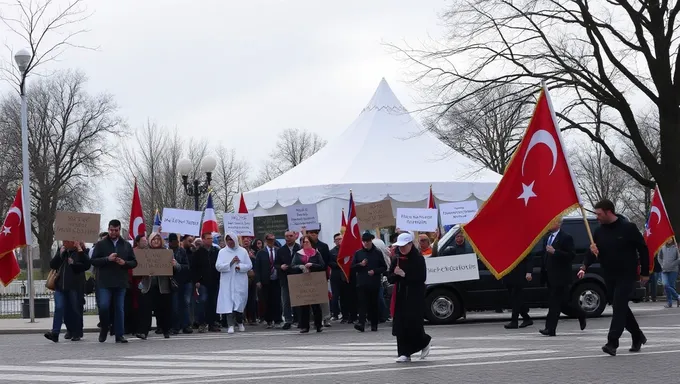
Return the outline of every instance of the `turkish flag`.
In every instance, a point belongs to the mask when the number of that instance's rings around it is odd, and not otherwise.
[[[146,230],[144,218],[143,211],[136,181],[135,180],[133,195],[130,218],[129,237],[130,240],[134,240],[137,235],[146,235]]]
[[[248,213],[248,210],[246,206],[244,198],[243,193],[241,193],[238,212],[239,213],[241,214]]]
[[[26,246],[26,239],[25,226],[23,212],[23,203],[22,188],[20,187],[17,192],[14,200],[6,215],[2,228],[0,228],[0,258],[4,258],[14,251],[14,249]]]
[[[654,191],[651,203],[650,213],[645,228],[644,237],[649,250],[649,273],[653,272],[654,268],[654,258],[661,248],[669,239],[673,238],[674,233],[659,190],[657,185]]]
[[[347,227],[347,223],[345,213],[343,208],[341,214],[342,216],[341,221],[341,225],[340,232],[343,236],[345,232]]]
[[[350,190],[349,209],[347,217],[347,221],[349,225],[343,236],[338,253],[337,260],[338,264],[349,282],[350,278],[350,271],[355,252],[362,248],[361,236],[355,211],[356,210],[351,191]]]
[[[468,240],[479,257],[498,280],[509,272],[528,254],[535,244],[541,240],[553,220],[580,206],[581,202],[565,152],[561,136],[554,117],[547,89],[543,88],[540,94],[531,120],[523,138],[510,161],[502,178],[492,195],[484,204],[472,221],[462,227]]]
[[[8,286],[12,281],[14,281],[21,271],[15,255],[14,251],[9,251],[11,252],[5,254],[0,260],[0,281],[4,286]]]

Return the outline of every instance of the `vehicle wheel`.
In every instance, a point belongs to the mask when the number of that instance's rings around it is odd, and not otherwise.
[[[443,289],[436,289],[427,296],[425,301],[426,305],[426,318],[433,324],[447,324],[452,323],[462,316],[462,305],[460,300],[454,292]]]
[[[574,316],[578,313],[575,311],[581,311],[585,313],[587,317],[600,317],[607,305],[605,290],[599,284],[593,283],[583,283],[576,286],[572,292],[571,307],[572,314],[566,314],[569,316]]]

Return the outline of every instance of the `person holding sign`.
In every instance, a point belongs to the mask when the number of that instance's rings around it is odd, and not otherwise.
[[[394,244],[397,248],[395,252],[395,260],[391,263],[388,279],[390,283],[395,285],[395,299],[394,316],[392,326],[392,333],[397,339],[398,358],[395,362],[400,363],[410,362],[412,354],[421,351],[420,360],[425,359],[429,354],[431,337],[425,333],[424,326],[423,303],[425,299],[425,284],[427,273],[425,259],[413,245],[413,236],[409,233],[401,233]]]
[[[238,244],[238,236],[233,232],[226,232],[225,237],[226,247],[220,250],[215,267],[221,275],[217,306],[217,314],[227,314],[228,330],[228,334],[233,334],[235,325],[238,325],[239,331],[245,331],[242,315],[248,300],[248,273],[252,268],[252,263],[247,251]]]
[[[322,272],[326,270],[326,266],[320,252],[312,246],[312,238],[308,235],[304,235],[302,239],[302,248],[295,255],[292,260],[291,269],[290,273],[294,274],[316,272]],[[313,312],[315,327],[317,332],[322,332],[323,328],[322,319],[322,309],[320,304],[315,304],[310,306],[308,305],[301,307],[300,322],[301,333],[308,333],[310,329],[310,307]]]
[[[173,285],[171,281],[171,276],[144,276],[139,284],[142,295],[139,318],[140,322],[137,337],[146,340],[151,326],[152,312],[156,312],[157,326],[166,338],[170,337],[172,318],[172,291]],[[160,233],[154,232],[149,237],[149,249],[165,249],[164,241]],[[173,257],[171,261],[175,274],[181,267]]]

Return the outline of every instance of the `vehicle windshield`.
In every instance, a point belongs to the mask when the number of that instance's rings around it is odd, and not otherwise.
[[[460,228],[460,225],[455,225],[446,233],[441,238],[438,243],[438,247],[437,249],[438,251],[442,249],[443,245],[447,244],[450,239],[455,236],[455,234],[459,232]]]

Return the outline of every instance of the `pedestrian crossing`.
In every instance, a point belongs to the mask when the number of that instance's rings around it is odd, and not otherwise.
[[[42,361],[35,365],[0,365],[0,382],[104,384],[119,383],[148,383],[161,382],[166,383],[199,382],[203,380],[245,381],[259,377],[275,377],[279,375],[294,375],[300,372],[335,372],[345,370],[367,369],[372,366],[390,365],[395,366],[396,342],[378,343],[346,343],[284,347],[263,349],[230,349],[191,353],[168,354],[166,349],[159,349],[160,353],[136,355],[131,351],[126,355],[109,359],[63,358]],[[553,349],[531,348],[457,347],[433,345],[430,355],[426,361],[418,361],[415,355],[413,364],[426,364],[440,361],[492,360],[507,357],[530,356],[544,356],[558,351]]]

